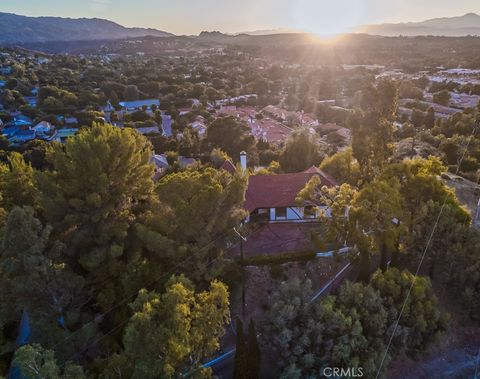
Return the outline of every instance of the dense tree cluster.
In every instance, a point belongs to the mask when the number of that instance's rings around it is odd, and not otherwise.
[[[417,357],[446,330],[447,319],[440,310],[430,282],[450,295],[462,293],[454,299],[467,307],[473,319],[478,311],[478,301],[473,299],[478,293],[478,275],[473,273],[478,267],[478,255],[473,252],[478,243],[478,231],[472,228],[470,213],[461,205],[454,192],[439,178],[447,169],[440,157],[396,159],[393,154],[395,137],[392,133],[393,112],[396,102],[395,87],[387,83],[379,83],[377,87],[369,87],[362,93],[363,109],[350,119],[353,136],[352,150],[345,150],[325,159],[321,167],[344,183],[338,187],[324,187],[318,178],[313,178],[297,196],[297,203],[325,208],[321,220],[326,228],[325,241],[352,247],[350,258],[357,265],[359,283],[344,286],[335,296],[321,301],[317,307],[308,303],[309,293],[301,295],[285,294],[281,298],[296,297],[304,306],[287,317],[300,317],[291,324],[280,316],[285,314],[281,307],[286,305],[275,297],[269,312],[270,318],[265,327],[269,337],[285,336],[285,343],[301,347],[298,354],[292,345],[283,345],[285,364],[279,367],[286,376],[299,377],[318,374],[325,363],[335,361],[336,355],[309,364],[305,361],[313,347],[305,341],[323,341],[329,330],[321,333],[313,320],[320,320],[325,309],[340,309],[351,317],[352,327],[337,332],[332,326],[334,336],[343,337],[357,325],[359,331],[345,340],[362,347],[355,352],[369,352],[373,355],[349,357],[337,364],[351,367],[352,361],[360,363],[374,377],[388,339],[393,334],[389,358],[400,351]],[[476,140],[463,131],[464,143],[442,139],[441,149],[451,156],[449,163],[460,168],[475,155]],[[366,287],[377,293],[384,311],[367,310],[367,324],[361,318],[362,307],[379,303],[367,300]],[[467,111],[454,117],[468,122],[472,131],[473,116]],[[432,111],[428,110],[424,124],[433,125]],[[325,346],[323,351],[314,353],[314,357],[320,357],[332,349]],[[299,332],[294,329],[295,324],[310,325]],[[358,313],[354,313],[355,301],[360,298]],[[398,328],[392,330],[401,312]],[[377,324],[373,329],[367,325],[376,320]],[[373,315],[381,318],[384,313],[384,320],[379,322]],[[433,129],[446,126],[436,123]],[[419,276],[411,275],[421,268]],[[290,283],[290,289],[295,288],[296,283]],[[365,340],[356,340],[363,334]],[[343,319],[338,313],[335,319]],[[337,348],[337,342],[329,346]],[[381,268],[374,273],[375,267]]]
[[[245,215],[241,207],[245,189],[245,178],[212,168],[200,168],[167,175],[155,184],[153,180],[154,171],[151,162],[151,145],[145,138],[128,128],[121,129],[106,125],[93,125],[62,144],[53,143],[48,146],[45,159],[49,164],[42,170],[34,169],[17,153],[10,153],[8,162],[0,167],[2,219],[3,226],[0,253],[1,310],[0,315],[2,365],[7,368],[10,357],[25,377],[81,378],[83,371],[95,376],[113,377],[128,376],[147,378],[173,377],[175,373],[193,371],[199,377],[209,377],[212,371],[201,368],[201,361],[216,351],[229,319],[229,289],[220,279],[227,269],[222,255],[232,229]],[[28,345],[15,352],[15,341],[21,317],[27,317],[32,333]],[[64,363],[74,358],[84,369]],[[205,290],[195,291],[196,285]],[[170,276],[181,273],[187,276]]]
[[[446,327],[446,318],[438,309],[437,301],[428,278],[416,278],[407,271],[400,272],[395,268],[384,273],[378,270],[367,284],[348,282],[342,286],[336,295],[328,297],[319,302],[311,302],[312,293],[310,280],[302,281],[295,279],[281,283],[279,289],[271,296],[271,307],[267,312],[264,326],[262,330],[262,343],[270,350],[274,352],[280,377],[287,378],[317,377],[322,375],[322,369],[326,367],[347,367],[361,369],[366,377],[375,377],[395,323],[400,314],[406,293],[414,280],[414,288],[403,313],[393,340],[393,347],[389,352],[389,357],[403,351],[415,355],[437,340]]]

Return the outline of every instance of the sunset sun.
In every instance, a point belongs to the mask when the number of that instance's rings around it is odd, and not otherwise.
[[[347,32],[360,23],[361,23],[363,14],[365,10],[364,6],[365,0],[340,0],[332,1],[304,0],[294,1],[292,12],[293,21],[297,27],[320,36],[331,36]]]

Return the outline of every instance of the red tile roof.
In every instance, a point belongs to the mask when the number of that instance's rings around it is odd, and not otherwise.
[[[343,127],[334,123],[326,123],[324,124],[320,124],[315,128],[322,136],[338,130],[342,128]]]
[[[286,140],[292,133],[294,130],[282,124],[275,120],[268,118],[260,120],[256,120],[252,123],[248,123],[248,125],[251,129],[252,134],[259,139],[264,139],[271,143],[281,142]]]
[[[333,186],[337,183],[329,176],[314,166],[303,172],[297,173],[270,175],[253,175],[249,177],[249,181],[246,193],[246,200],[244,206],[250,213],[259,208],[269,208],[295,206],[295,199],[297,195],[305,186],[312,177],[316,175],[320,176],[322,185]]]
[[[233,175],[236,171],[236,168],[234,164],[229,160],[225,160],[221,166],[220,169],[222,169],[228,172]]]

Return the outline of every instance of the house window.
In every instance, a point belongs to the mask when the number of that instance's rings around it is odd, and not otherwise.
[[[285,207],[277,207],[279,208],[275,208],[275,219],[278,220],[286,220],[287,216],[287,208]]]
[[[316,208],[313,206],[306,206],[304,209],[304,218],[307,219],[312,219],[316,218]]]
[[[255,211],[251,213],[251,221],[256,222],[261,222],[259,223],[268,222],[269,220],[269,209],[263,209],[259,208],[261,209],[256,209]]]

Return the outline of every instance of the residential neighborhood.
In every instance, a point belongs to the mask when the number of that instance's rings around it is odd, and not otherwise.
[[[473,13],[416,23],[367,25],[334,37],[321,28],[341,26],[347,11],[360,16],[365,2],[330,3],[340,13],[324,18],[332,10],[315,8],[322,2],[301,3],[315,21],[296,28],[249,31],[257,14],[269,21],[288,6],[263,0],[257,4],[192,3],[177,13],[180,2],[147,4],[141,0],[137,5],[94,1],[68,13],[68,1],[56,6],[72,17],[32,16],[15,13],[0,12],[0,288],[0,377],[15,379],[139,378],[143,379],[204,378],[244,379],[279,378],[474,378],[480,367],[480,248],[480,37],[480,16]],[[249,8],[251,23],[233,23],[231,17]],[[145,27],[123,26],[117,16],[123,12],[130,26],[141,20]],[[367,11],[397,13],[391,3]],[[179,30],[156,29],[147,19]],[[296,19],[300,9],[282,15],[284,20]]]

